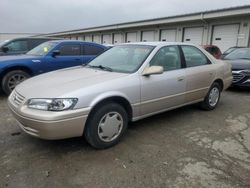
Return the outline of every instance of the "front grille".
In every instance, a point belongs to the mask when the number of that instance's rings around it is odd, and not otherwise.
[[[244,70],[240,72],[246,76],[250,76],[250,70]]]
[[[24,102],[25,98],[26,97],[24,97],[15,90],[14,92],[13,90],[12,97],[11,95],[12,100],[14,103],[15,104],[18,106],[22,104]]]
[[[233,73],[233,81],[231,82],[235,83],[238,82],[244,78],[246,76],[240,73]]]

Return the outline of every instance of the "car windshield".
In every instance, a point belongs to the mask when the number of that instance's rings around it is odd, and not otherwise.
[[[228,54],[235,50],[236,49],[238,49],[233,47],[231,48],[230,48],[224,52],[224,54]]]
[[[9,40],[5,40],[5,41],[0,42],[0,46],[2,46],[8,42],[9,42]]]
[[[230,60],[243,59],[249,59],[250,61],[250,48],[239,48],[241,49],[236,49],[232,52],[230,54],[226,55],[224,59]]]
[[[55,42],[46,42],[44,43],[43,43],[33,49],[26,53],[29,55],[32,55],[41,56],[45,55],[53,48],[58,44]]]
[[[87,67],[94,68],[99,68],[104,70],[117,72],[128,73],[132,73],[136,71],[142,64],[154,48],[154,46],[142,45],[122,45],[120,46],[116,46],[110,49],[93,60],[87,65]]]

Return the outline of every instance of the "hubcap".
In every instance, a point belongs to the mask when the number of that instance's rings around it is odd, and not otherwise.
[[[110,142],[116,139],[120,134],[122,130],[123,126],[123,119],[121,115],[117,112],[110,112],[106,114],[105,114],[101,119],[98,126],[98,135],[101,140],[105,142]]]
[[[210,91],[209,98],[209,102],[210,106],[214,107],[214,105],[215,107],[219,99],[219,96],[220,92],[218,88],[216,87],[215,87]]]
[[[23,75],[19,74],[14,74],[16,75],[11,76],[8,82],[8,86],[10,90],[12,90],[19,84],[27,78]]]

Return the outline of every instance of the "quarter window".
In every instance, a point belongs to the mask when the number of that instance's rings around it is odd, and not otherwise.
[[[64,45],[59,48],[60,52],[60,56],[73,56],[82,54],[80,53],[81,49],[80,51],[80,45]]]
[[[150,66],[162,66],[164,69],[164,71],[167,71],[179,69],[181,68],[181,60],[179,50],[180,49],[176,46],[168,46],[160,49],[152,59],[150,63]]]
[[[198,48],[191,46],[182,46],[183,53],[185,58],[187,68],[188,67],[192,67],[199,66],[203,65],[210,64],[210,62],[207,58]]]

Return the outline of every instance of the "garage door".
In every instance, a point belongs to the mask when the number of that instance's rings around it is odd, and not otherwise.
[[[239,31],[239,24],[233,24],[229,25],[225,25],[215,26],[214,25],[213,32],[212,44],[218,46],[221,50],[223,52],[227,50],[229,48],[235,46],[237,46],[238,35]]]
[[[127,35],[126,40],[126,42],[129,42],[127,43],[132,42],[136,42],[137,40],[137,33],[135,32],[129,32],[131,33],[127,33],[126,37]]]
[[[143,31],[142,34],[142,41],[145,42],[155,41],[154,32],[155,31]]]
[[[124,43],[123,42],[123,35],[118,33],[117,33],[115,34],[114,35],[114,44]]]
[[[90,42],[92,42],[92,36],[90,35],[86,35],[85,37],[85,41]]]
[[[112,43],[111,39],[111,35],[109,34],[104,34],[103,37],[103,42],[101,43],[107,44],[111,44]]]
[[[101,43],[101,36],[99,35],[93,35],[93,42],[100,43]]]
[[[83,40],[83,36],[78,36],[78,40]]]
[[[172,30],[161,30],[161,34],[160,39],[162,41],[171,42],[175,42],[176,40],[176,30],[174,29],[170,29]]]
[[[201,45],[202,44],[203,32],[203,27],[196,27],[194,28],[185,28],[184,31],[184,35],[183,42],[190,43],[198,45]]]

